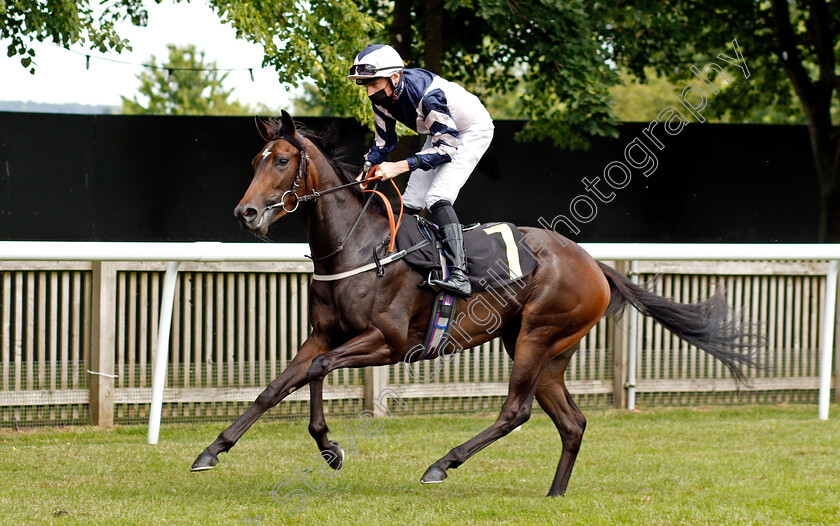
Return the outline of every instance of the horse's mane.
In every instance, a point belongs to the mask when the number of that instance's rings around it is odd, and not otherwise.
[[[340,134],[336,126],[331,124],[324,132],[318,132],[308,129],[299,123],[295,122],[296,131],[315,145],[344,184],[354,182],[360,170],[359,168],[351,164],[347,159],[350,153],[348,149],[339,146]],[[280,118],[272,117],[264,120],[271,128],[272,134],[265,138],[269,140],[283,139],[289,142],[299,150],[303,147],[294,135],[289,133],[285,128]],[[360,185],[348,186],[348,191],[355,195],[362,203],[369,197],[363,193]],[[376,210],[383,215],[387,215],[387,211],[380,199],[374,199],[369,207]]]

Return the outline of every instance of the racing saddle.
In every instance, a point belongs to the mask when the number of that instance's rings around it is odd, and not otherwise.
[[[467,270],[473,291],[480,291],[507,286],[530,275],[536,266],[536,260],[531,249],[524,240],[524,236],[513,224],[504,222],[492,222],[463,226],[467,261]],[[431,279],[446,277],[446,263],[442,254],[437,225],[421,217],[409,216],[404,218],[396,237],[396,247],[398,251],[408,250],[426,241],[425,245],[408,253],[405,257],[407,263],[428,277],[422,285],[427,285]]]

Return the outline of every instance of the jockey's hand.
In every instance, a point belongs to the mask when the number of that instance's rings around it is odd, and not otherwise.
[[[390,162],[384,162],[380,164],[376,170],[374,175],[381,177],[383,180],[387,180],[409,171],[408,161],[403,160],[394,163]]]

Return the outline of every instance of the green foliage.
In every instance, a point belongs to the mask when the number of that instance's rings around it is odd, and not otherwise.
[[[840,241],[840,170],[837,160],[840,149],[836,136],[838,87],[840,82],[837,71],[840,49],[837,30],[840,25],[840,4],[823,0],[677,0],[669,3],[668,9],[658,9],[659,2],[621,0],[613,4],[613,23],[607,41],[615,53],[617,63],[625,65],[636,75],[644,75],[644,68],[648,66],[680,83],[692,77],[688,66],[694,64],[701,70],[710,62],[725,63],[719,53],[734,57],[732,42],[736,40],[749,68],[749,78],[733,67],[726,68],[740,79],[717,97],[707,111],[709,115],[727,115],[732,122],[759,119],[764,122],[807,122],[812,151],[820,186],[820,240],[835,242]]]
[[[658,75],[653,68],[645,68],[645,79],[642,80],[623,70],[620,73],[622,84],[610,88],[610,92],[614,99],[614,110],[617,120],[625,122],[649,122],[655,118],[664,107],[676,104],[676,98],[689,82],[697,84],[697,78],[673,81]],[[753,108],[737,120],[743,123],[774,124],[802,124],[805,119],[796,103],[787,108],[763,107]],[[714,101],[710,101],[706,117],[709,122],[736,122],[730,113],[724,109],[716,111],[711,111],[719,98],[725,99],[729,89],[734,89],[735,83],[721,83],[721,95],[716,95]]]
[[[205,63],[203,52],[198,53],[193,45],[182,48],[169,44],[169,60],[164,64],[157,66],[156,58],[152,55],[150,63],[151,70],[145,70],[137,76],[141,83],[138,93],[149,100],[145,105],[137,100],[136,95],[132,100],[122,96],[122,113],[127,114],[213,115],[246,115],[255,113],[252,109],[239,103],[229,101],[232,90],[225,90],[221,84],[227,75],[214,70],[215,62]]]
[[[486,0],[477,4],[477,11],[492,30],[491,39],[486,39],[486,52],[475,60],[471,68],[465,68],[464,73],[475,71],[478,83],[486,79],[489,89],[510,94],[520,79],[529,85],[527,91],[521,95],[522,115],[528,122],[521,135],[522,139],[552,139],[556,144],[574,149],[587,146],[586,137],[592,135],[617,136],[608,88],[618,83],[618,74],[607,65],[608,56],[598,38],[597,4],[585,1],[564,1],[544,0],[533,2],[512,3],[493,0]],[[522,75],[517,77],[515,68],[522,68]]]
[[[362,122],[373,123],[368,100],[363,90],[346,79],[353,58],[370,40],[383,31],[384,26],[372,16],[359,9],[356,3],[350,0],[315,0],[303,3],[293,0],[212,0],[211,4],[223,20],[228,22],[237,30],[237,36],[262,45],[265,51],[264,64],[275,67],[281,82],[297,85],[311,79],[336,115],[355,117]]]
[[[497,0],[447,1],[445,24],[458,26],[444,31],[454,39],[445,46],[442,74],[467,86],[486,98],[516,98],[515,105],[496,104],[504,117],[517,117],[529,119],[521,138],[549,138],[559,144],[574,148],[587,146],[584,134],[615,136],[617,132],[611,109],[608,88],[618,83],[618,74],[606,64],[607,55],[598,37],[598,19],[590,2],[549,0],[534,2],[504,2]],[[370,42],[386,42],[385,24],[393,15],[394,3],[384,1],[318,0],[304,4],[287,0],[263,0],[255,2],[215,0],[211,2],[222,18],[234,26],[239,36],[262,45],[266,51],[265,63],[275,67],[282,82],[299,85],[311,78],[320,94],[308,93],[304,105],[320,105],[322,99],[333,114],[352,117],[372,125],[372,117],[364,91],[345,78],[356,53]],[[418,45],[405,59],[410,66],[423,66],[417,59],[423,49],[421,37]],[[419,35],[423,30],[423,17],[417,14],[413,30]],[[417,2],[415,13],[422,13],[423,3]]]
[[[587,147],[589,135],[617,136],[616,123],[611,110],[609,88],[620,82],[617,73],[607,63],[609,56],[599,37],[601,18],[599,4],[580,0],[541,0],[530,2],[513,2],[498,0],[450,0],[445,2],[442,76],[463,84],[485,101],[495,118],[519,118],[528,120],[519,139],[550,139],[556,144],[570,148]],[[419,57],[425,52],[423,2],[416,2],[414,7],[417,14],[413,39],[416,44],[409,61],[422,67]]]
[[[620,70],[643,80],[649,77],[666,79],[680,87],[691,77],[688,65],[703,66],[721,52],[731,53],[728,42],[737,38],[752,72],[749,82],[736,82],[708,107],[709,117],[730,122],[802,122],[801,96],[810,92],[793,88],[786,70],[796,58],[813,86],[834,82],[833,74],[826,77],[814,39],[818,25],[809,14],[818,8],[833,28],[840,19],[840,4],[816,2],[812,10],[800,2],[737,0],[675,0],[664,5],[654,0],[602,2],[579,0],[443,0],[443,47],[440,73],[482,96],[496,118],[527,118],[521,139],[547,139],[571,148],[585,147],[589,135],[616,136],[616,113],[612,106],[613,98],[623,93],[639,102],[631,105],[640,113],[646,105],[658,106],[665,84],[638,85],[619,75]],[[264,64],[276,69],[279,81],[291,86],[312,83],[303,100],[296,104],[304,113],[349,116],[372,125],[372,117],[364,91],[345,78],[354,55],[370,42],[389,42],[397,32],[392,26],[395,9],[408,7],[410,30],[404,58],[410,67],[423,67],[427,48],[426,8],[434,3],[418,0],[210,0],[219,17],[235,29],[239,37],[261,45],[265,50]],[[79,42],[102,51],[119,51],[130,46],[114,32],[114,23],[126,19],[143,26],[147,16],[140,0],[106,0],[99,16],[88,1],[0,0],[0,37],[9,38],[8,56],[20,56],[22,65],[35,71],[31,42],[51,39],[61,46]],[[796,56],[786,63],[782,58],[773,24],[775,3],[789,10]],[[618,108],[619,117],[625,119],[630,107]],[[629,91],[615,90],[624,83]]]
[[[663,108],[673,104],[680,89],[677,85],[664,78],[657,76],[653,70],[646,69],[646,79],[642,81],[625,71],[620,71],[621,84],[611,87],[609,91],[614,100],[614,110],[617,120],[625,122],[649,122],[655,118]]]
[[[100,15],[96,16],[89,0],[52,0],[48,2],[41,0],[0,0],[0,39],[11,39],[7,49],[7,57],[20,56],[21,65],[34,74],[36,69],[35,53],[31,46],[34,41],[40,42],[51,40],[58,45],[66,47],[72,44],[81,44],[103,52],[112,51],[120,52],[124,49],[131,49],[127,41],[121,39],[114,29],[116,23],[126,20],[143,27],[147,20],[147,13],[142,5],[142,0],[106,0],[102,2],[103,8]]]
[[[780,123],[801,122],[802,109],[779,56],[779,46],[774,33],[770,2],[756,2],[752,0],[680,0],[669,3],[669,9],[657,9],[658,3],[651,0],[642,2],[620,1],[613,12],[611,28],[606,39],[614,49],[616,60],[640,79],[652,74],[667,78],[678,87],[697,80],[688,68],[693,65],[700,69],[713,60],[740,77],[719,95],[708,109],[709,113],[718,117],[726,115],[729,122],[767,122]],[[750,77],[746,80],[739,70],[716,57],[720,53],[735,56],[730,42],[736,39],[749,68]],[[807,40],[807,29],[800,10],[794,1],[791,5],[793,16],[792,25],[797,34],[796,39],[804,44]],[[816,53],[805,44],[800,49],[806,64],[816,64]],[[834,20],[840,20],[835,13]]]

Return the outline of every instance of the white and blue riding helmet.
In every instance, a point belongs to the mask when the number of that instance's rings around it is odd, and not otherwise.
[[[361,85],[366,84],[377,78],[385,78],[404,69],[404,63],[398,52],[391,46],[383,44],[371,44],[364,48],[356,57],[347,78],[356,81],[356,83]]]

